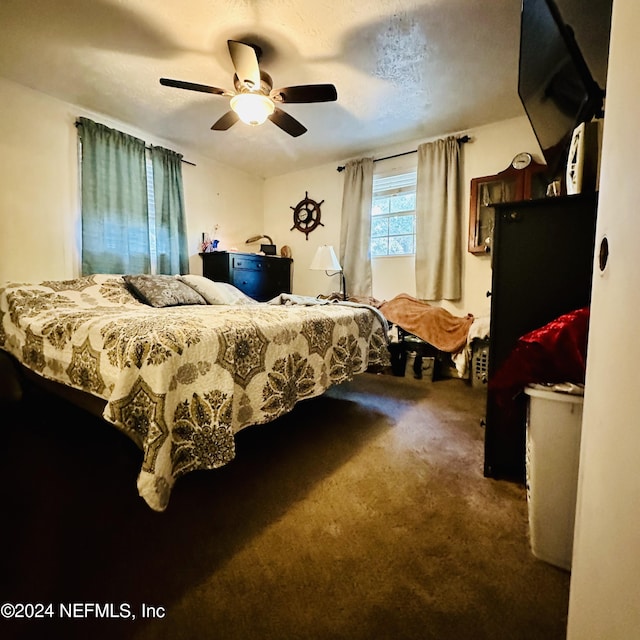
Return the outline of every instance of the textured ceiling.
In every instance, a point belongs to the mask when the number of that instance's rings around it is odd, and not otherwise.
[[[0,76],[131,125],[174,143],[177,150],[195,152],[259,176],[268,177],[328,162],[345,160],[384,146],[457,132],[524,114],[517,95],[520,0],[312,0],[0,0]],[[331,103],[283,105],[283,109],[303,123],[309,132],[294,139],[269,122],[256,128],[239,123],[223,133],[209,128],[228,108],[228,98],[160,86],[160,76],[233,89],[233,68],[225,42],[229,39],[251,42],[262,47],[261,68],[271,74],[275,87],[328,82],[337,85],[338,101]],[[601,50],[609,23],[589,22],[578,0],[557,0],[566,20],[571,20],[589,63],[589,49]],[[603,69],[598,59],[592,71],[603,87]],[[612,0],[589,0],[589,5],[602,4],[610,6]]]

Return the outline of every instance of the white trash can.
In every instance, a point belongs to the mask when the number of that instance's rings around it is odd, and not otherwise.
[[[567,570],[571,569],[582,419],[583,392],[581,387],[574,385],[549,385],[530,384],[525,389],[528,399],[526,434],[526,463],[527,495],[531,550],[537,558]]]

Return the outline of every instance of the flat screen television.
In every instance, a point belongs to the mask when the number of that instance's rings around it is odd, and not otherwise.
[[[593,78],[576,41],[571,27],[564,22],[554,0],[522,0],[519,63],[518,93],[544,156],[549,178],[555,178],[563,170],[573,130],[580,124],[602,116],[604,93]]]

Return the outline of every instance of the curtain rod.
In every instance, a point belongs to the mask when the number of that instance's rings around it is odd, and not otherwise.
[[[194,167],[197,166],[195,163],[189,161],[184,159],[185,158],[181,158],[181,162],[182,162],[189,165],[194,166]],[[145,147],[149,149],[151,147]]]
[[[181,162],[196,167],[194,166],[198,166],[194,163],[184,159],[185,158],[181,158]],[[152,146],[145,144],[145,149],[150,150],[151,150]],[[77,128],[80,124],[80,123],[77,119],[74,124]]]
[[[417,149],[412,150],[384,157],[375,159],[373,161],[374,163],[380,161],[391,159],[408,155],[415,153],[417,153]],[[472,141],[469,135],[464,135],[456,139],[459,144],[466,143]],[[344,164],[343,166],[338,166],[337,169],[338,172],[342,172],[345,168]]]

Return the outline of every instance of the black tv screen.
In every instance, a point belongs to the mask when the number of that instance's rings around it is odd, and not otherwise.
[[[553,0],[522,0],[518,91],[520,98],[543,153],[550,177],[554,177],[562,170],[573,130],[579,124],[601,116],[603,97],[603,92],[594,80],[584,59],[570,27],[564,22],[558,9]]]

